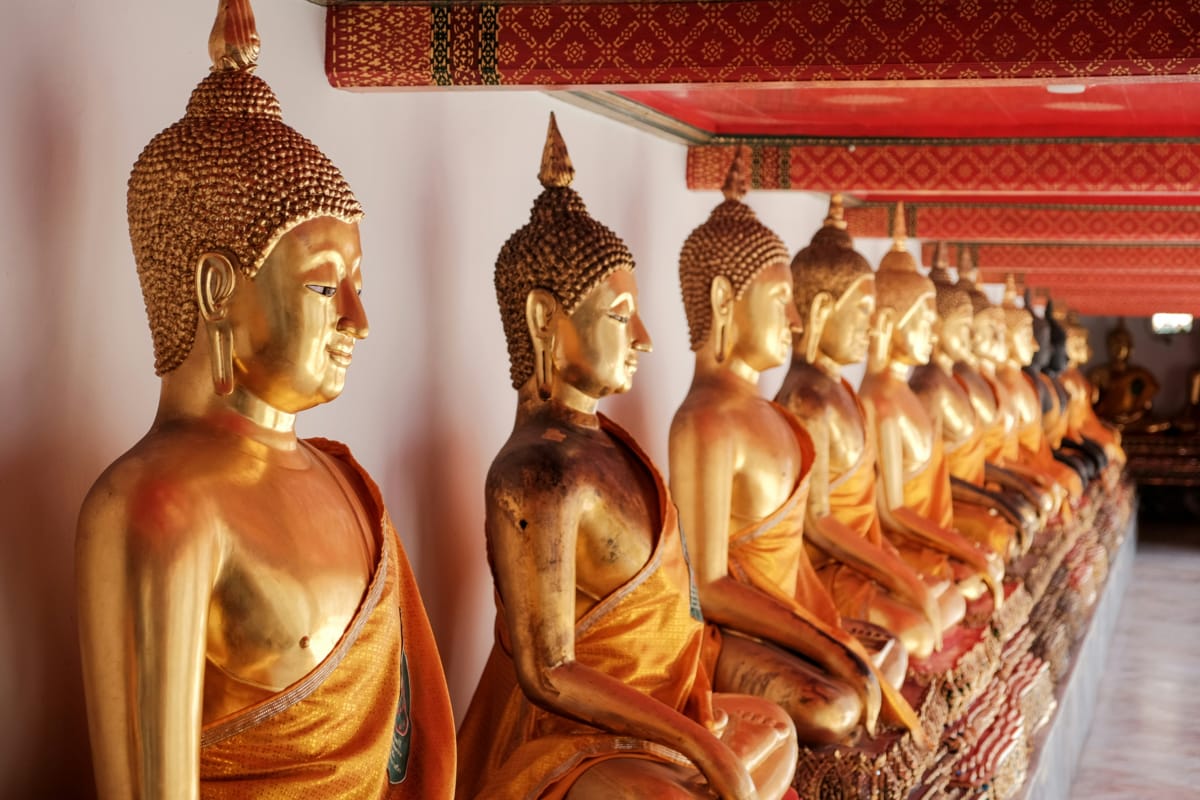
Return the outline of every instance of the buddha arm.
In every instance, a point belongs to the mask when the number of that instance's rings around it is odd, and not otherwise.
[[[103,800],[134,798],[197,798],[206,621],[210,595],[219,560],[219,521],[204,509],[189,508],[188,498],[164,482],[130,481],[119,465],[97,483],[84,503],[79,522],[76,557],[81,648],[89,723],[99,796]]]
[[[714,419],[712,425],[675,421],[670,435],[670,471],[671,488],[687,540],[693,572],[705,617],[715,623],[768,641],[808,657],[855,688],[863,698],[866,728],[873,733],[882,700],[878,679],[868,665],[817,618],[796,603],[785,604],[759,588],[743,583],[728,574],[728,547],[734,475],[735,435],[725,420]]]
[[[1003,568],[994,554],[986,554],[956,531],[944,528],[933,521],[918,514],[905,505],[902,468],[902,445],[899,430],[892,419],[880,419],[868,405],[869,427],[876,432],[879,457],[879,487],[877,501],[881,519],[886,526],[965,563],[979,573],[992,592],[996,607],[1003,603]]]
[[[1011,468],[1002,467],[987,461],[985,465],[985,480],[1002,488],[1016,493],[1026,498],[1039,512],[1039,517],[1043,525],[1045,517],[1054,512],[1054,498],[1052,493],[1042,490],[1031,481]]]
[[[853,531],[832,515],[830,499],[829,434],[822,422],[807,420],[806,429],[813,441],[815,456],[811,472],[805,530],[808,541],[832,557],[880,584],[896,597],[922,611],[938,640],[934,645],[940,649],[941,617],[937,599],[912,568],[891,550],[876,545]]]
[[[606,674],[575,660],[575,645],[576,539],[586,505],[595,501],[589,486],[562,487],[551,475],[541,475],[524,485],[489,485],[486,525],[498,590],[503,602],[505,619],[512,638],[512,651],[517,680],[529,700],[549,711],[616,734],[652,741],[680,752],[694,763],[722,798],[752,798],[756,792],[750,774],[728,747],[703,725]]]

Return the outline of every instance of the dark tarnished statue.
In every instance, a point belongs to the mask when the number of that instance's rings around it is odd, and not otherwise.
[[[1150,371],[1129,361],[1133,345],[1132,336],[1122,317],[1105,338],[1109,361],[1089,371],[1087,376],[1093,387],[1093,406],[1098,416],[1121,430],[1149,433],[1162,431],[1168,423],[1150,417],[1153,401],[1159,390],[1159,383]]]
[[[952,491],[942,440],[924,406],[908,385],[908,373],[913,366],[929,363],[933,349],[933,327],[936,317],[934,283],[918,272],[914,258],[907,251],[902,204],[896,210],[895,244],[882,260],[876,275],[878,305],[874,330],[876,341],[868,355],[867,372],[861,387],[861,395],[878,452],[879,495],[878,503],[885,528],[890,529],[903,557],[930,580],[953,581],[968,600],[983,593],[985,586],[990,588],[997,608],[1003,603],[1003,560],[995,553],[965,538],[955,527]]]
[[[876,494],[876,462],[874,441],[867,431],[863,410],[854,389],[841,377],[841,368],[866,358],[869,324],[875,308],[875,275],[865,258],[855,251],[844,221],[840,195],[834,194],[825,224],[791,262],[797,310],[805,326],[795,345],[789,370],[776,399],[794,415],[813,440],[814,454],[804,531],[810,560],[841,613],[852,619],[865,619],[886,629],[901,640],[907,653],[926,658],[939,643],[943,632],[956,624],[963,614],[962,597],[948,585],[940,597],[886,540],[879,519]]]
[[[210,44],[214,70],[194,91],[184,117],[150,141],[134,167],[127,190],[130,233],[162,382],[157,415],[148,433],[96,481],[81,510],[77,544],[77,577],[84,680],[97,781],[101,798],[385,797],[449,798],[454,780],[453,720],[440,661],[416,586],[375,484],[340,443],[296,438],[295,415],[340,395],[356,343],[369,333],[360,293],[359,205],[339,171],[313,144],[282,122],[278,101],[266,83],[252,74],[259,45],[246,0],[222,1]]]
[[[787,411],[758,394],[760,372],[784,363],[790,352],[796,319],[787,249],[742,200],[746,190],[745,149],[738,149],[724,188],[725,199],[687,239],[680,254],[680,282],[696,364],[691,388],[673,419],[670,435],[671,484],[691,551],[703,612],[725,635],[715,678],[716,688],[760,694],[779,703],[791,714],[802,742],[823,744],[841,741],[862,721],[873,732],[883,693],[893,716],[920,733],[914,713],[886,678],[880,680],[864,647],[843,627],[839,612],[813,568],[804,545],[804,524],[812,454],[810,438]],[[892,680],[903,681],[906,658]],[[902,648],[892,647],[892,656],[903,658]]]
[[[486,536],[497,593],[496,642],[460,731],[459,797],[596,799],[665,797],[780,798],[788,789],[798,754],[793,726],[780,708],[759,698],[712,694],[709,679],[717,656],[696,599],[671,497],[657,470],[626,432],[595,411],[599,398],[630,389],[639,356],[652,345],[639,313],[633,258],[622,239],[591,217],[571,184],[574,172],[552,116],[539,177],[544,189],[534,204],[529,223],[511,236],[498,255],[494,278],[518,401],[514,430],[490,467],[486,487]]]

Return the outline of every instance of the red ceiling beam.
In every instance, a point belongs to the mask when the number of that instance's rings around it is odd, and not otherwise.
[[[870,81],[946,81],[1086,79],[1189,75],[1200,71],[1200,9],[1185,0],[1094,0],[955,2],[916,0],[883,4],[848,0],[798,3],[772,0],[644,2],[526,2],[517,3],[443,2],[357,2],[328,9],[325,65],[331,85],[342,87],[406,87],[460,85],[549,86],[564,87],[696,83]]]
[[[1179,245],[1138,246],[1134,245],[1097,245],[982,244],[975,247],[975,262],[982,272],[990,274],[1013,272],[1035,273],[1041,271],[1074,273],[1081,281],[1091,276],[1107,278],[1110,273],[1141,272],[1157,274],[1200,275],[1200,247]],[[922,246],[922,263],[931,264],[933,244],[928,242]]]
[[[1200,207],[1188,206],[1158,207],[1134,206],[1111,207],[1087,205],[1055,206],[1024,204],[933,204],[908,202],[905,206],[909,235],[929,240],[988,242],[1131,243],[1135,242],[1156,243],[1200,244]],[[890,237],[895,204],[871,204],[845,208],[845,217],[852,235],[867,237]]]
[[[947,144],[934,139],[901,143],[877,143],[752,144],[752,187],[766,189],[793,189],[830,192],[892,192],[917,201],[925,194],[945,198],[957,195],[992,196],[1014,202],[1033,197],[1091,198],[1092,203],[1138,195],[1200,204],[1200,141],[1182,140],[1160,141],[1120,140],[974,142],[963,140]],[[691,189],[717,189],[722,185],[736,145],[701,145],[688,148],[687,183]]]

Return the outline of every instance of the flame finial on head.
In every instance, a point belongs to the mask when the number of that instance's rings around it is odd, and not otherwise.
[[[830,227],[842,230],[847,230],[848,226],[844,216],[843,197],[841,193],[833,193],[830,197],[830,203],[828,213],[823,223],[824,227]]]
[[[570,186],[573,181],[575,171],[565,144],[557,125],[555,115],[551,111],[548,127],[538,178],[543,188],[562,187]]]
[[[1008,273],[1005,277],[1004,292],[1001,306],[1006,309],[1015,309],[1019,308],[1016,301],[1020,293],[1017,287],[1016,277],[1014,273]]]
[[[894,252],[907,252],[907,240],[908,236],[905,209],[903,201],[898,201],[895,206],[892,224],[893,242],[891,250]]]
[[[244,70],[252,72],[256,68],[260,47],[260,39],[257,32],[254,15],[249,0],[219,0],[217,15],[209,39],[208,47],[212,65],[211,70],[215,72]]]
[[[722,193],[727,200],[742,200],[749,191],[749,177],[746,163],[746,159],[749,148],[744,145],[738,145],[722,188]]]

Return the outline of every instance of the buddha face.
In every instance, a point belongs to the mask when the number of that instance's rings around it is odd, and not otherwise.
[[[253,280],[239,280],[230,304],[229,317],[233,330],[234,374],[236,385],[278,410],[292,414],[336,398],[342,391],[356,341],[368,336],[368,321],[359,296],[362,283],[360,268],[361,254],[358,225],[329,217],[319,217],[296,226],[279,239]]]
[[[951,360],[956,363],[970,361],[973,355],[973,315],[966,311],[958,311],[953,313],[947,318],[942,319],[937,333],[938,347]]]
[[[921,296],[897,325],[893,333],[891,346],[893,359],[908,365],[919,365],[928,363],[933,352],[933,328],[936,317],[936,308],[933,291]]]
[[[1001,315],[993,310],[975,315],[973,329],[973,351],[978,358],[994,363],[1000,363],[1007,359],[1008,347],[1006,326]]]
[[[782,261],[762,269],[744,288],[741,297],[735,300],[732,312],[735,335],[731,355],[741,360],[755,370],[762,371],[783,364],[790,356],[794,330],[800,326],[794,304],[792,277],[788,264]]]
[[[870,325],[876,306],[875,281],[873,275],[864,275],[849,287],[836,302],[821,334],[820,350],[837,364],[859,363],[865,360],[869,344]]]
[[[1034,334],[1032,319],[1028,319],[1011,328],[1009,332],[1009,346],[1011,358],[1023,366],[1031,364],[1035,353],[1039,350]]]
[[[555,334],[555,363],[556,379],[589,397],[598,399],[610,394],[628,391],[632,386],[639,353],[651,351],[651,339],[638,313],[637,287],[633,273],[627,269],[616,269],[593,287],[584,297],[570,315],[561,315]]]

